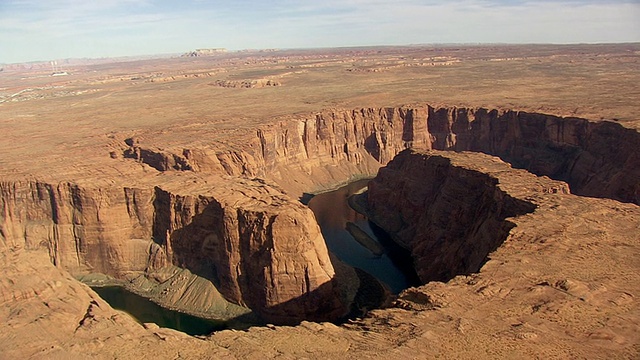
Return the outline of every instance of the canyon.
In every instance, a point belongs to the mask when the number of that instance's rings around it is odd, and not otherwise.
[[[640,139],[638,132],[612,122],[592,122],[579,118],[566,118],[538,113],[445,107],[422,106],[387,108],[370,108],[351,110],[330,110],[300,119],[282,120],[249,134],[240,143],[244,145],[237,150],[220,147],[191,149],[187,148],[159,151],[160,145],[151,140],[149,145],[135,144],[125,151],[125,157],[135,159],[160,171],[179,170],[249,176],[267,176],[294,194],[306,189],[317,189],[323,183],[335,183],[348,176],[339,172],[336,176],[326,169],[330,165],[350,170],[346,173],[372,175],[379,165],[388,163],[399,151],[411,147],[444,150],[481,152],[497,156],[519,168],[568,182],[573,193],[585,196],[609,198],[640,204],[640,186],[636,180],[640,177],[640,170],[635,166],[640,160],[634,146]],[[307,183],[293,184],[287,179],[292,172],[301,174],[293,178],[320,178],[319,184]]]
[[[77,120],[77,134],[52,130],[58,139],[32,146],[2,142],[8,157],[2,162],[0,237],[6,278],[2,281],[3,316],[7,330],[0,340],[7,356],[54,357],[168,355],[245,358],[285,354],[291,357],[376,357],[385,355],[465,357],[475,348],[484,357],[537,354],[541,348],[549,355],[633,357],[638,352],[637,255],[640,238],[640,163],[638,131],[615,121],[593,121],[574,116],[494,108],[416,103],[385,107],[330,108],[312,112],[296,111],[262,119],[245,114],[233,122],[203,121],[171,122],[158,113],[157,124],[138,119],[136,128],[117,120],[105,129],[100,117],[113,118],[108,106],[93,119]],[[357,197],[368,217],[410,253],[422,285],[403,291],[386,307],[340,325],[331,324],[351,311],[362,278],[328,251],[312,212],[299,199],[358,179],[374,177],[367,192]],[[115,310],[75,278],[92,285],[119,283],[159,304],[202,317],[293,326],[253,327],[246,331],[226,330],[204,337],[193,337],[149,324],[141,326]],[[37,119],[19,118],[25,103],[3,103],[8,118],[2,125],[10,136],[31,129],[33,138],[49,138]],[[93,108],[105,101],[125,101],[115,92],[106,98],[99,91],[84,98]],[[48,100],[47,118],[58,117],[68,101]],[[292,85],[284,79],[281,87],[247,89],[217,89],[212,91],[280,91]],[[140,340],[140,349],[124,344],[132,339]],[[18,340],[18,334],[33,334],[28,341]]]
[[[258,129],[240,142],[245,146],[237,150],[218,148],[162,149],[137,139],[125,139],[123,146],[129,146],[114,161],[137,161],[165,174],[158,183],[115,185],[97,188],[74,183],[4,182],[0,184],[3,212],[2,241],[9,246],[18,246],[30,250],[41,248],[49,253],[52,263],[75,274],[98,273],[126,279],[144,272],[150,273],[174,265],[211,280],[220,294],[229,302],[247,307],[272,321],[289,316],[293,322],[305,319],[335,319],[345,314],[348,303],[339,305],[338,285],[333,284],[334,271],[321,235],[309,210],[284,194],[300,195],[302,188],[318,187],[299,179],[310,179],[330,186],[352,174],[367,176],[402,150],[411,147],[459,151],[468,150],[493,154],[536,173],[567,181],[573,193],[640,203],[640,159],[634,145],[640,143],[640,134],[615,124],[591,123],[584,119],[565,119],[551,115],[450,108],[424,107],[363,109],[323,112],[304,119],[281,120],[269,129]],[[200,183],[190,173],[236,176],[242,179],[215,179],[215,186]],[[273,306],[288,302],[292,305],[271,314]],[[321,311],[314,304],[316,296],[328,308]],[[406,246],[414,235],[411,231],[399,244]],[[301,299],[303,295],[316,291],[309,303]],[[520,214],[517,209],[505,210],[506,217]],[[401,214],[402,205],[389,212]],[[433,183],[441,174],[437,173],[430,177]],[[441,279],[426,276],[424,281]],[[422,212],[424,204],[413,211]],[[388,222],[394,216],[383,215]],[[300,183],[291,185],[290,178]]]

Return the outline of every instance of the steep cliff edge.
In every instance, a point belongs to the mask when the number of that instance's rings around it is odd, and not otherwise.
[[[536,207],[535,203],[527,200],[523,194],[536,192],[569,194],[569,189],[565,183],[544,178],[540,178],[515,171],[498,159],[484,156],[481,171],[468,166],[459,166],[456,160],[474,155],[467,153],[452,155],[436,151],[427,152],[411,149],[400,153],[369,182],[368,191],[362,195],[366,200],[367,213],[370,219],[392,236],[397,243],[411,251],[417,273],[423,283],[434,281],[447,281],[457,275],[477,272],[486,260],[489,253],[502,244],[515,224],[507,219],[533,212]]]
[[[547,114],[479,109],[451,108],[430,108],[428,129],[435,139],[433,148],[440,150],[475,151],[497,156],[516,167],[525,169],[538,175],[545,175],[557,180],[565,181],[570,185],[572,193],[585,196],[607,198],[640,204],[640,156],[636,148],[640,140],[640,132],[626,128],[616,123],[606,121],[594,122],[579,118],[564,118]]]
[[[277,119],[267,126],[238,130],[237,139],[223,143],[213,142],[200,145],[186,144],[166,146],[173,140],[150,135],[143,139],[135,138],[126,139],[127,148],[123,150],[124,159],[134,159],[160,171],[191,171],[203,173],[253,177],[257,176],[269,178],[291,193],[299,195],[305,192],[330,188],[347,181],[353,177],[374,175],[379,167],[392,159],[400,151],[411,146],[428,146],[429,134],[421,129],[426,129],[427,108],[371,108],[354,110],[328,110],[315,114]]]
[[[407,156],[405,167],[394,175],[410,177],[411,168],[422,168],[424,173],[448,168],[448,184],[477,183],[486,194],[500,194],[499,199],[525,203],[525,214],[504,219],[513,224],[504,240],[475,274],[457,276],[445,283],[435,281],[403,292],[394,307],[372,311],[365,317],[340,326],[327,323],[304,323],[293,327],[255,327],[243,332],[227,330],[199,339],[149,325],[142,327],[121,313],[115,312],[89,289],[77,283],[64,271],[52,266],[42,252],[7,249],[0,254],[4,275],[0,282],[0,324],[0,347],[6,356],[18,358],[77,358],[204,357],[239,359],[252,358],[398,358],[538,358],[542,355],[551,358],[636,358],[640,347],[640,306],[640,265],[636,256],[640,251],[640,208],[636,205],[563,193],[564,185],[512,168],[491,156],[470,153],[434,152]],[[390,202],[415,201],[416,192],[399,192],[388,193]],[[165,188],[177,199],[192,191],[174,192],[173,188]],[[464,196],[451,203],[463,207]],[[483,207],[483,211],[493,214],[495,209]]]
[[[291,193],[298,194],[334,186],[354,176],[371,176],[403,149],[414,147],[430,149],[480,152],[497,156],[518,168],[524,168],[538,175],[545,175],[568,183],[573,193],[580,195],[607,198],[640,204],[640,156],[635,149],[640,140],[640,133],[612,122],[594,122],[579,118],[564,118],[547,114],[512,111],[418,105],[396,108],[369,108],[349,110],[327,110],[319,113],[281,119],[268,126],[242,132],[235,141],[197,145],[185,144],[167,147],[164,139],[158,140],[151,137],[139,142],[128,140],[124,156],[147,164],[160,171],[187,171],[269,178]]]
[[[156,266],[166,260],[212,281],[227,300],[247,307],[255,311],[268,321],[285,324],[296,323],[303,319],[332,320],[344,315],[348,310],[347,294],[340,293],[340,284],[333,267],[324,241],[311,210],[289,198],[280,191],[262,181],[237,179],[195,191],[181,182],[156,187],[153,239],[162,249],[152,254],[150,264]]]
[[[42,250],[48,252],[52,263],[73,273],[96,272],[117,276],[133,271],[143,271],[146,267],[150,242],[153,211],[152,200],[153,190],[127,187],[103,187],[99,188],[87,187],[69,182],[63,182],[55,184],[27,180],[13,182],[0,181],[0,241],[5,248],[14,247],[23,247],[28,250]]]
[[[318,226],[310,210],[263,181],[243,179],[218,179],[210,185],[198,177],[187,174],[168,174],[163,177],[162,186],[134,188],[117,186],[96,188],[69,183],[49,184],[34,181],[0,183],[1,202],[0,239],[5,248],[21,248],[48,252],[52,263],[74,274],[101,273],[121,279],[132,279],[145,272],[159,283],[179,280],[162,273],[162,269],[175,264],[211,282],[227,301],[250,308],[266,320],[278,323],[294,323],[304,319],[333,320],[348,312],[349,296],[342,291]],[[199,314],[202,308],[212,307],[209,286],[201,286],[200,298],[192,301],[197,307],[186,311]],[[185,273],[178,277],[193,276]]]

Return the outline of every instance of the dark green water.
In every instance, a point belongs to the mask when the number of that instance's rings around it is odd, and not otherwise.
[[[171,328],[192,335],[207,335],[214,331],[227,328],[224,322],[200,318],[187,314],[164,308],[143,297],[131,292],[120,286],[105,286],[103,287],[91,287],[97,294],[114,308],[128,313],[141,323],[154,323],[161,327]]]
[[[352,195],[367,186],[369,180],[359,180],[333,191],[315,195],[308,201],[308,205],[315,215],[328,248],[332,252],[344,262],[352,266],[363,270],[388,286],[391,291],[396,294],[405,289],[419,284],[413,266],[413,262],[408,251],[401,249],[363,215],[358,213],[349,206],[348,199]],[[347,229],[347,222],[354,223],[384,248],[384,252],[381,256],[377,256],[354,239]]]

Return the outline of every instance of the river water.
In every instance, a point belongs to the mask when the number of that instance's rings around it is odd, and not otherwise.
[[[316,195],[310,199],[307,205],[314,212],[328,248],[332,252],[341,260],[349,265],[359,268],[372,275],[387,286],[392,292],[396,294],[405,289],[416,284],[417,278],[412,266],[412,261],[408,253],[390,243],[390,239],[382,239],[384,234],[372,224],[368,220],[364,215],[358,213],[349,206],[347,198],[367,187],[368,179],[353,182],[336,190]],[[353,223],[381,245],[384,250],[382,255],[378,256],[355,239],[346,228],[349,222]]]
[[[143,297],[131,292],[120,286],[104,286],[102,287],[91,287],[95,292],[115,309],[121,310],[128,313],[141,323],[154,323],[161,327],[170,328],[184,332],[191,335],[207,335],[214,331],[225,329],[226,326],[224,322],[200,318],[176,311],[164,308]]]
[[[412,266],[412,261],[407,251],[394,244],[381,230],[369,222],[365,216],[358,213],[349,206],[348,197],[366,188],[368,180],[359,180],[333,191],[313,196],[307,204],[315,215],[329,250],[345,263],[368,273],[387,286],[394,295],[411,286],[417,285],[417,278]],[[214,331],[227,328],[224,322],[200,318],[161,307],[147,299],[118,286],[91,287],[102,298],[110,304],[113,308],[127,312],[141,323],[155,323],[161,327],[173,328],[191,335],[206,335]],[[377,242],[374,247],[366,247],[356,240],[346,228],[349,222],[353,223]],[[371,248],[382,249],[382,254],[376,254]]]

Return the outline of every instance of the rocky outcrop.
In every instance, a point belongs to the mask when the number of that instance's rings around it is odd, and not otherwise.
[[[149,149],[140,147],[132,144],[123,154],[124,157],[134,159],[142,163],[146,164],[159,171],[164,171],[173,170],[184,171],[193,170],[187,159],[189,152],[178,155],[158,149]]]
[[[73,279],[68,272],[51,264],[44,252],[28,251],[21,249],[8,249],[0,252],[0,265],[4,271],[0,283],[0,314],[3,330],[0,334],[1,358],[57,359],[79,359],[86,358],[101,359],[109,357],[130,358],[149,356],[160,359],[170,357],[186,356],[193,358],[208,356],[221,359],[234,359],[228,352],[214,344],[206,344],[201,340],[177,331],[148,324],[144,327],[125,313],[115,310],[88,287]]]
[[[456,164],[456,160],[471,154],[447,155],[438,151],[426,152],[414,150],[404,150],[376,175],[369,183],[368,191],[363,195],[366,199],[367,213],[370,219],[390,234],[397,243],[411,251],[417,273],[423,283],[434,281],[447,281],[457,275],[477,272],[487,259],[488,254],[502,244],[515,224],[507,219],[533,212],[537,206],[522,195],[527,192],[556,193],[569,194],[568,186],[564,183],[513,170],[506,164],[497,159],[479,155],[473,155],[482,160],[484,167],[482,171]],[[513,184],[521,184],[519,189],[513,189]]]
[[[151,145],[141,144],[127,150],[130,157],[136,158],[159,170],[188,170],[236,175],[268,177],[293,193],[315,190],[343,181],[354,175],[374,175],[379,166],[387,163],[402,150],[413,147],[430,149],[481,152],[499,157],[516,167],[526,169],[538,175],[545,175],[568,183],[573,193],[586,196],[603,197],[640,204],[640,157],[635,149],[640,139],[640,133],[612,122],[593,122],[578,118],[564,118],[551,115],[513,111],[444,107],[421,106],[394,108],[372,108],[352,110],[329,110],[305,117],[285,119],[247,134],[232,147],[221,144],[199,147],[158,150]]]
[[[66,183],[55,185],[37,182],[0,183],[2,215],[0,219],[0,239],[6,248],[22,248],[49,252],[52,263],[74,274],[100,273],[119,278],[130,278],[145,271],[152,275],[167,266],[175,264],[213,282],[226,300],[250,308],[267,320],[279,323],[293,323],[305,319],[331,320],[344,315],[348,309],[347,295],[340,292],[335,273],[320,231],[311,211],[274,188],[258,180],[218,181],[215,186],[204,187],[200,184],[185,185],[185,178],[170,179],[161,187],[142,189],[107,187],[97,189]],[[184,309],[195,313],[199,309]]]
[[[208,56],[227,53],[227,49],[225,48],[206,48],[202,49],[197,49],[194,51],[188,52],[180,56],[185,57],[191,57]]]
[[[261,182],[241,180],[226,184],[224,191],[214,189],[195,195],[185,193],[183,184],[171,191],[157,187],[154,205],[156,209],[153,230],[154,239],[164,251],[154,254],[180,267],[186,268],[199,275],[212,280],[227,300],[249,307],[269,321],[280,323],[296,323],[303,319],[332,320],[346,314],[348,305],[339,290],[339,285],[323,239],[311,210],[285,196],[279,191]]]
[[[218,87],[229,88],[245,88],[243,89],[270,87],[281,86],[282,84],[278,81],[271,79],[255,79],[251,80],[217,80],[209,85]]]

